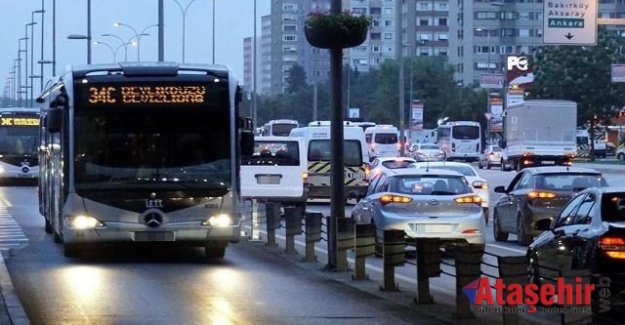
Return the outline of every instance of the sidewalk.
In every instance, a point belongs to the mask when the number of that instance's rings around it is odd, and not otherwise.
[[[0,324],[15,325],[26,325],[30,324],[29,320],[15,291],[13,285],[11,278],[4,261],[4,257],[6,254],[10,254],[9,251],[2,250],[0,257]]]
[[[573,166],[591,168],[595,169],[603,173],[620,173],[625,172],[625,164],[620,163],[616,160],[599,160],[595,162],[578,161],[574,161]]]

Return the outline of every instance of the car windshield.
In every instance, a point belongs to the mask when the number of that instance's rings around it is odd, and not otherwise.
[[[625,221],[625,195],[624,191],[619,193],[607,193],[603,195],[601,207],[601,215],[603,221],[612,222],[621,222]]]
[[[399,193],[415,195],[451,195],[471,193],[472,191],[465,179],[461,176],[447,175],[404,175],[395,177],[391,183],[391,191]]]
[[[472,168],[468,166],[448,165],[441,165],[424,164],[422,165],[415,166],[418,168],[428,168],[433,169],[431,168],[439,169],[455,171],[461,173],[462,175],[472,177],[477,176],[476,172]]]
[[[429,144],[430,145],[425,145],[425,144],[420,146],[420,150],[438,150],[439,148],[438,146]]]
[[[409,166],[410,164],[414,162],[415,161],[401,160],[393,160],[389,161],[386,161],[382,162],[382,166],[383,166],[389,169],[405,168]]]
[[[541,189],[570,191],[577,190],[589,187],[603,187],[609,185],[600,174],[590,173],[551,173],[547,174],[535,175],[535,181],[534,188]]]
[[[375,135],[374,141],[379,144],[394,144],[398,142],[398,135],[394,133],[379,133]]]

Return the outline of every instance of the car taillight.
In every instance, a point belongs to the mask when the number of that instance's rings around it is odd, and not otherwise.
[[[466,196],[458,197],[454,199],[455,202],[461,204],[470,203],[468,204],[472,203],[480,205],[482,201],[480,196],[474,195],[469,195],[471,196]]]
[[[489,155],[489,156],[494,157],[497,155],[493,152],[492,151]]]
[[[308,172],[302,172],[302,178],[305,185],[306,183],[307,185],[309,176]]]
[[[536,198],[543,199],[551,199],[556,197],[557,196],[556,194],[552,192],[540,191],[531,191],[527,193],[527,196],[531,199],[538,199]]]
[[[365,179],[369,179],[370,173],[370,169],[367,167],[365,167]]]
[[[625,259],[625,239],[618,237],[610,236],[600,237],[599,246],[604,252],[607,256],[612,258],[619,259]]]
[[[488,184],[486,182],[480,181],[474,181],[472,184],[473,187],[477,189],[488,189]]]
[[[404,196],[394,195],[384,195],[379,198],[380,204],[385,205],[391,203],[408,203],[412,201],[412,198]]]

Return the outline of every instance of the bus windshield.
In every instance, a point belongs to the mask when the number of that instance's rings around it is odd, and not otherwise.
[[[275,136],[289,136],[291,130],[299,126],[297,124],[287,123],[277,123],[271,125],[272,131],[272,135]]]
[[[172,107],[152,107],[147,105],[120,109],[108,107],[100,108],[75,107],[75,181],[77,190],[83,189],[126,188],[141,189],[143,184],[145,188],[206,190],[211,189],[225,192],[231,186],[230,147],[229,117],[228,107],[221,109],[214,108],[177,106],[174,111]],[[197,123],[189,123],[189,121],[202,121]]]
[[[479,127],[475,126],[465,126],[459,125],[461,126],[454,126],[453,131],[453,138],[458,139],[478,139],[480,136]]]
[[[25,117],[22,119],[26,119],[36,121],[37,123],[33,125],[22,125],[13,123],[9,124],[0,124],[0,154],[7,156],[15,155],[22,156],[37,156],[37,149],[39,129],[39,117]],[[17,117],[11,117],[10,120],[17,120]],[[2,117],[3,121],[7,119],[6,117]]]

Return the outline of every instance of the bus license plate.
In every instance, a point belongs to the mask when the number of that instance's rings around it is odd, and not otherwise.
[[[135,232],[135,241],[174,241],[174,233],[172,232]]]
[[[364,179],[364,173],[358,172],[346,172],[345,174],[345,178],[352,179]]]
[[[542,164],[545,165],[554,165],[555,163],[555,161],[542,161]]]

